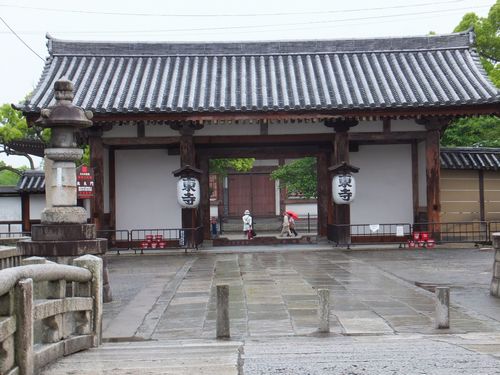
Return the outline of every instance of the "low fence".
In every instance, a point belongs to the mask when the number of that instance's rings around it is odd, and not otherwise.
[[[406,223],[384,224],[367,224],[335,225],[329,224],[327,230],[327,238],[338,246],[341,245],[378,243],[399,243],[401,248],[409,243],[411,246],[414,239],[417,244],[424,242],[424,247],[429,239],[429,244],[434,243],[465,243],[484,244],[491,243],[492,232],[500,232],[500,222],[455,222],[453,223],[418,223],[412,224]],[[425,241],[418,240],[414,235],[418,237],[418,233],[425,233]]]
[[[198,249],[198,247],[203,241],[203,226],[195,228],[158,229],[135,229],[130,231],[129,237],[129,241],[130,248],[136,251],[140,250],[142,254],[147,249],[183,248],[186,252],[189,249]]]
[[[0,270],[12,267],[20,266],[22,264],[22,260],[24,255],[23,252],[15,247],[7,247],[0,249]]]
[[[102,259],[91,255],[86,255],[73,260],[73,266],[56,264],[37,257],[28,258],[23,260],[24,265],[0,270],[0,374],[16,374],[31,375],[39,373],[41,368],[59,358],[101,344],[102,310]]]

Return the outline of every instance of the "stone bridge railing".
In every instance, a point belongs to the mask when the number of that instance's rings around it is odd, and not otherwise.
[[[18,249],[14,246],[15,247],[0,247],[0,270],[21,265],[21,262],[24,255],[22,250]]]
[[[59,358],[87,348],[98,346],[101,342],[102,316],[102,259],[91,255],[86,255],[73,260],[73,266],[56,264],[41,258],[35,257],[24,259],[22,266],[9,268],[0,271],[0,374],[13,375],[32,375],[38,373],[42,367]]]

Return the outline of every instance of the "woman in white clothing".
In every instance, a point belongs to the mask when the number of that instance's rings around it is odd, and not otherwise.
[[[250,240],[253,239],[252,230],[252,218],[249,210],[247,210],[244,212],[244,216],[242,217],[243,223],[243,230],[246,234],[248,239]]]

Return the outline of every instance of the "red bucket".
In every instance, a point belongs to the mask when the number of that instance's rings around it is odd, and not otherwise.
[[[155,235],[155,241],[159,242],[163,240],[163,235],[159,234],[157,235]]]
[[[413,232],[413,239],[414,241],[418,241],[420,238],[420,232]]]
[[[154,237],[152,236],[154,235],[145,235],[145,237],[146,241],[151,242],[152,242]]]
[[[427,232],[421,232],[420,235],[420,240],[424,241],[428,241],[429,237],[429,233]]]
[[[158,248],[164,249],[166,246],[166,242],[162,241],[159,241],[158,244]]]
[[[409,242],[408,240],[408,247],[411,248],[415,248],[415,242],[410,240]]]
[[[147,249],[149,246],[149,242],[143,241],[140,245],[142,249]]]
[[[428,248],[434,248],[435,246],[435,240],[433,239],[428,239],[426,246]]]
[[[151,248],[155,249],[153,248],[157,248],[157,243],[156,242],[153,242],[150,244]]]

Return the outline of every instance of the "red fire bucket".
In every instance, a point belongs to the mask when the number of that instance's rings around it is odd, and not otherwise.
[[[418,241],[420,238],[420,232],[413,232],[413,239],[414,241]]]
[[[435,246],[435,240],[433,239],[428,239],[427,242],[426,247],[429,248],[434,248]]]
[[[429,233],[427,232],[421,232],[420,235],[420,240],[424,241],[428,241],[429,237]]]
[[[159,241],[158,244],[158,248],[164,249],[166,246],[166,242],[162,241]]]
[[[410,240],[409,242],[408,240],[408,247],[411,248],[415,248],[415,242]]]
[[[146,241],[151,242],[152,242],[154,237],[152,236],[154,235],[145,235],[145,237]]]
[[[155,235],[155,241],[156,241],[158,242],[163,240],[163,235],[159,234],[157,235]]]
[[[142,249],[147,249],[149,246],[149,242],[143,241],[140,245]]]

